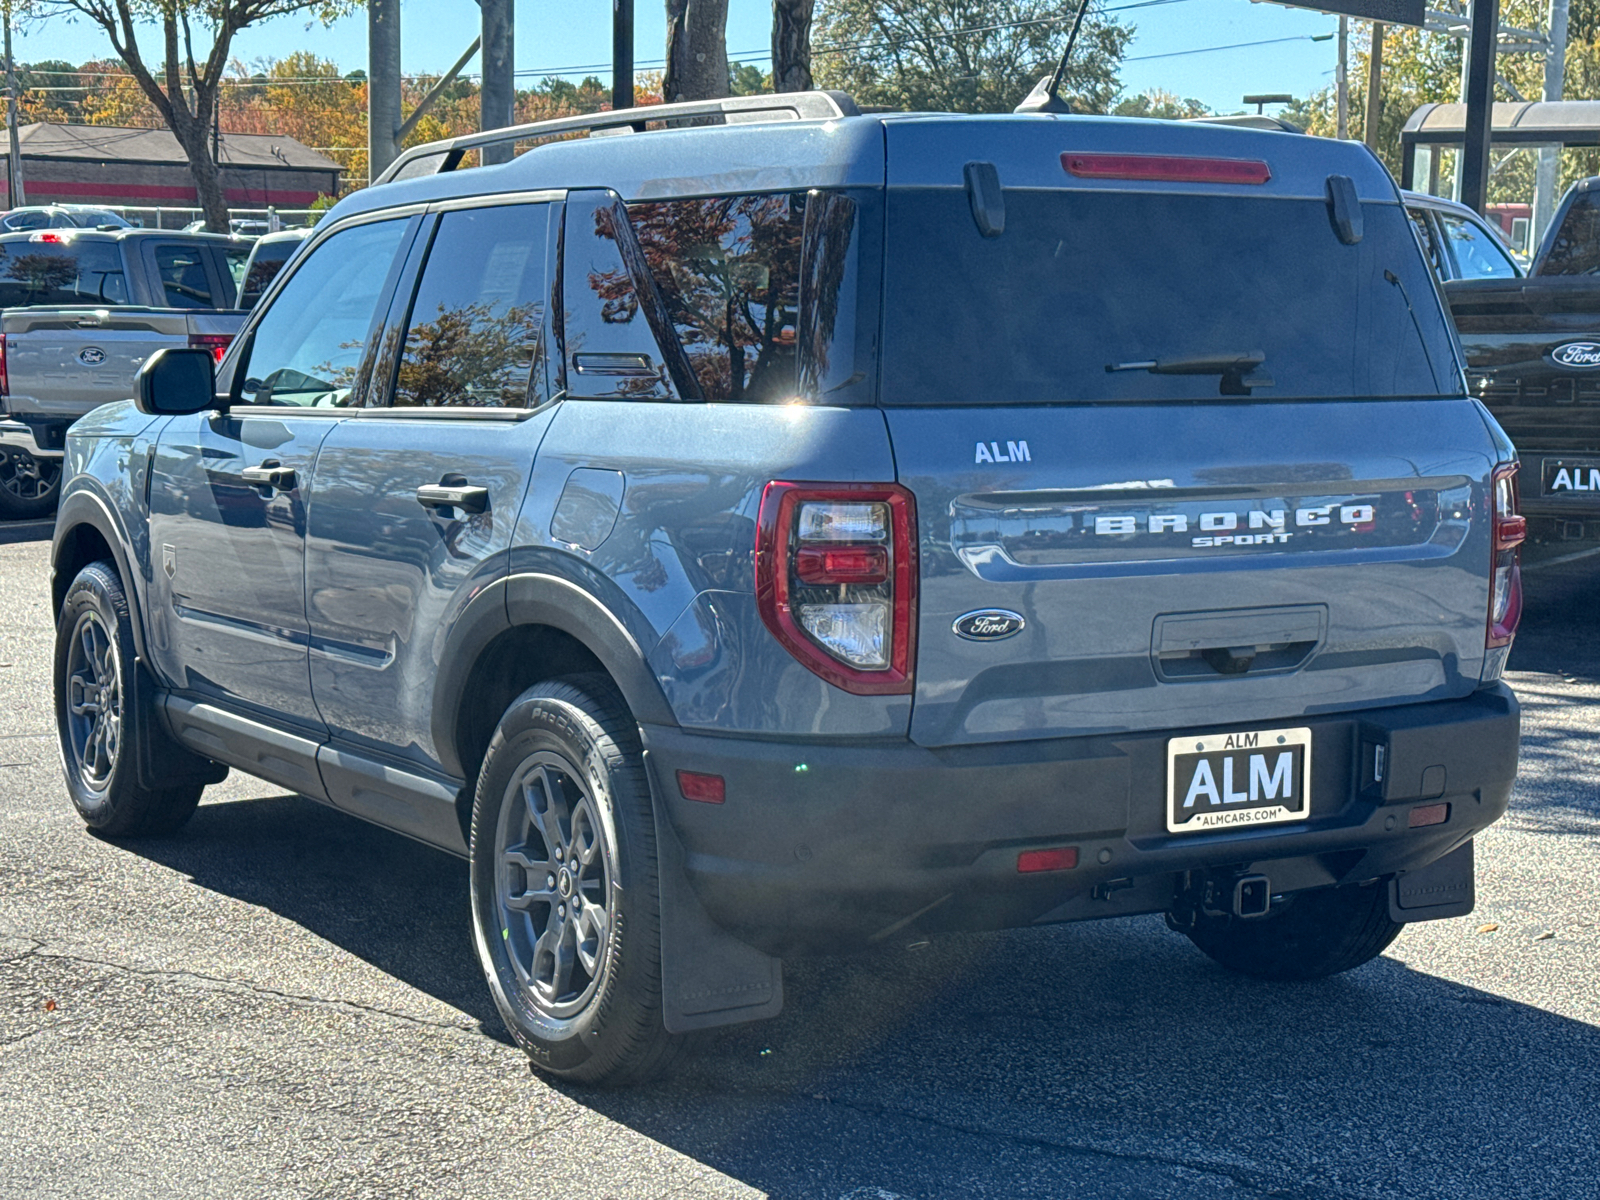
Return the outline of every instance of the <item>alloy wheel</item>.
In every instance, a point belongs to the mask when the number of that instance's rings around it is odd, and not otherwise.
[[[514,773],[502,801],[496,839],[495,900],[502,939],[523,992],[539,1011],[558,1020],[576,1016],[590,1002],[605,972],[613,926],[612,863],[595,799],[578,770],[556,753],[532,753]]]
[[[120,655],[98,612],[89,609],[80,615],[74,627],[69,649],[66,677],[69,734],[76,767],[84,783],[96,792],[104,789],[115,766],[122,739],[123,696]]]
[[[0,449],[0,487],[17,499],[23,501],[37,501],[50,495],[59,484],[61,468],[57,460],[42,461],[27,453],[8,449]]]

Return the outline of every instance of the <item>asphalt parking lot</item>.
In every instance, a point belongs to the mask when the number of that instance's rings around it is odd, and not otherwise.
[[[0,1197],[521,1196],[570,1200],[768,1196],[796,1200],[963,1200],[982,1197],[1583,1197],[1600,1195],[1595,1156],[1600,1114],[1600,771],[1600,552],[1542,547],[1528,576],[1529,610],[1512,660],[1524,710],[1523,771],[1510,816],[1479,841],[1479,910],[1469,919],[1411,927],[1381,960],[1343,977],[1308,985],[1264,985],[1227,976],[1154,917],[894,946],[867,958],[790,963],[783,1016],[712,1037],[676,1080],[631,1092],[591,1091],[544,1082],[500,1032],[470,947],[463,863],[238,774],[214,788],[181,836],[109,844],[85,833],[60,786],[49,701],[48,524],[0,527]]]

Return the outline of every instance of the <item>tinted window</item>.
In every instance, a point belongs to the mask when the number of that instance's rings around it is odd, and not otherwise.
[[[14,213],[7,217],[4,223],[7,229],[20,231],[44,228],[49,227],[52,218],[48,211],[33,210]]]
[[[1135,364],[1184,359],[1236,359],[1261,350],[1271,386],[1254,385],[1256,399],[1437,394],[1452,383],[1453,349],[1437,296],[1402,208],[1393,204],[1364,204],[1364,238],[1354,246],[1339,242],[1321,201],[1144,192],[1007,190],[1005,232],[987,239],[977,231],[966,193],[958,189],[890,189],[887,216],[883,401],[895,404],[964,403],[971,404],[1213,399],[1222,394],[1222,374],[1152,373]]]
[[[249,260],[250,252],[248,246],[238,245],[227,245],[222,248],[223,260],[237,296],[243,282],[246,266]]]
[[[1416,209],[1408,210],[1413,227],[1426,259],[1440,279],[1448,278],[1449,274],[1445,267],[1430,220],[1425,211]]]
[[[154,247],[153,252],[166,306],[176,308],[214,308],[211,280],[206,268],[204,251],[200,246],[163,244]]]
[[[240,285],[239,308],[250,308],[255,304],[300,244],[296,241],[278,241],[257,243],[247,260],[247,270]]]
[[[55,242],[23,241],[0,243],[0,308],[33,305],[127,304],[127,291],[119,246],[109,241],[73,241]]]
[[[301,263],[255,326],[241,393],[243,403],[342,406],[351,403],[380,295],[408,223],[404,218],[349,227],[327,238]]]
[[[691,377],[686,363],[679,361],[671,371],[665,355],[677,347],[621,201],[612,193],[572,192],[567,199],[562,238],[563,355],[565,390],[574,397],[606,398],[610,397],[677,398],[676,380],[687,383]]]
[[[1539,275],[1588,275],[1600,272],[1600,210],[1596,204],[1596,193],[1580,192],[1575,194],[1549,249],[1537,268]]]
[[[522,407],[542,397],[543,388],[532,388],[548,291],[545,266],[549,205],[537,204],[476,209],[446,213],[440,220],[411,309],[392,402],[396,406]]]
[[[1457,267],[1457,277],[1467,279],[1492,278],[1515,278],[1517,272],[1509,257],[1495,242],[1492,234],[1485,228],[1460,216],[1442,212],[1439,217],[1446,239]]]

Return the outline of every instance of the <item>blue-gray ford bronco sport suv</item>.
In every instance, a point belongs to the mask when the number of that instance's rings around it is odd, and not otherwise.
[[[111,837],[175,829],[230,767],[467,858],[476,949],[499,1013],[539,1068],[584,1081],[639,1079],[662,1069],[695,1030],[776,1014],[784,955],[971,931],[1156,912],[1226,968],[1276,980],[1321,977],[1373,959],[1409,921],[1462,915],[1473,907],[1472,837],[1504,813],[1516,770],[1519,706],[1500,678],[1521,606],[1514,448],[1464,386],[1460,353],[1391,178],[1361,145],[1222,126],[1045,115],[860,114],[846,96],[813,93],[614,113],[462,138],[409,151],[381,183],[340,201],[262,299],[226,358],[175,348],[145,364],[134,402],[103,407],[73,427],[53,552],[58,730],[70,795],[88,825]]]

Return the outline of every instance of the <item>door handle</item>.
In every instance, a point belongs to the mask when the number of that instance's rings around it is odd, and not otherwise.
[[[241,473],[241,477],[245,482],[258,487],[265,487],[280,491],[292,491],[296,486],[296,471],[292,468],[285,468],[276,460],[268,459],[258,466],[244,469]]]
[[[489,508],[489,491],[487,487],[470,485],[462,475],[447,475],[439,484],[419,486],[416,492],[417,501],[424,507],[433,510],[461,509],[465,513],[480,514]]]

